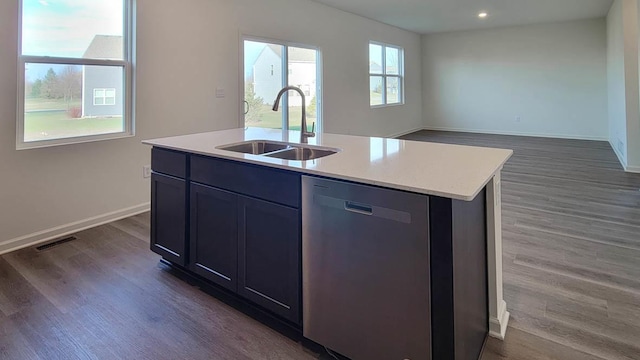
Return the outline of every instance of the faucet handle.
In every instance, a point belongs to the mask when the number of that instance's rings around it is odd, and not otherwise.
[[[311,133],[315,133],[315,122],[313,122],[312,125]]]

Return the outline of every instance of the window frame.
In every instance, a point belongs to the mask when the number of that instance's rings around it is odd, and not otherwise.
[[[369,63],[369,104],[371,109],[395,106],[400,106],[405,104],[405,84],[404,77],[405,79],[404,67],[404,49],[403,47],[376,41],[369,41],[368,45]],[[370,66],[371,62],[370,49],[370,45],[376,45],[381,47],[382,57],[382,65],[381,63],[382,72],[379,74],[372,73]],[[374,106],[371,102],[371,92],[370,87],[372,77],[378,77],[382,78],[382,103]],[[390,48],[398,50],[398,74],[387,74],[386,64],[387,60],[386,48]],[[399,83],[398,90],[400,91],[398,102],[388,103],[387,88],[388,78],[397,78]]]
[[[245,41],[259,42],[268,43],[284,47],[281,65],[283,69],[287,67],[288,71],[282,71],[282,81],[285,85],[289,83],[289,68],[289,47],[294,47],[316,51],[316,102],[317,120],[315,124],[315,131],[318,135],[323,132],[324,125],[323,108],[324,98],[323,90],[324,86],[323,75],[323,53],[321,47],[318,46],[283,40],[241,33],[240,35],[239,56],[239,75],[240,81],[239,92],[239,99],[243,100],[245,87],[244,70],[244,47]],[[283,110],[282,127],[284,129],[288,121],[289,115],[288,96],[283,96],[280,105]],[[245,121],[245,112],[244,101],[239,101],[239,118],[238,123],[241,128],[247,128]],[[299,96],[298,92],[290,92],[291,95]],[[311,124],[307,124],[310,130]],[[306,100],[310,102],[311,98]]]
[[[123,4],[123,60],[115,60],[91,59],[26,55],[22,54],[23,9],[25,0],[19,0],[18,13],[18,62],[16,138],[16,149],[21,150],[99,141],[131,137],[135,136],[134,101],[135,103],[133,66],[135,55],[134,47],[135,31],[135,0],[121,0]],[[61,65],[100,66],[119,67],[123,69],[123,118],[124,128],[122,132],[102,134],[78,136],[46,140],[24,141],[25,81],[26,63],[52,64]]]

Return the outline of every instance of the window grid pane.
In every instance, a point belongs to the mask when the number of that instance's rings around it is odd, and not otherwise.
[[[369,49],[369,56],[370,60],[369,69],[370,74],[383,74],[383,69],[384,71],[383,64],[384,60],[383,55],[383,46],[375,44],[370,44]]]
[[[386,47],[385,56],[386,61],[385,62],[385,74],[390,75],[400,75],[399,62],[399,50],[396,48]]]
[[[373,106],[384,105],[384,81],[382,76],[370,76],[370,105]]]
[[[21,41],[22,55],[61,57],[124,60],[124,9],[125,1],[104,0],[58,1],[23,0],[22,7],[22,37]],[[91,19],[91,21],[81,21],[77,19]]]
[[[400,96],[399,98],[400,93],[399,88],[400,82],[398,77],[387,77],[387,87],[386,85],[387,93],[387,103],[390,104],[396,104],[400,102]]]

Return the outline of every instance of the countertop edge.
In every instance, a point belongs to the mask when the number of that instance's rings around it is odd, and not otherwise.
[[[447,193],[435,190],[429,190],[422,188],[415,188],[398,184],[377,181],[369,179],[353,177],[319,171],[308,169],[293,168],[284,164],[278,164],[261,161],[259,158],[253,159],[245,157],[229,156],[223,154],[206,152],[201,152],[194,150],[188,150],[180,147],[157,143],[152,140],[143,140],[141,143],[154,147],[177,151],[209,157],[241,162],[256,165],[280,169],[303,174],[307,174],[327,177],[381,187],[446,198],[464,201],[473,201],[492,179],[503,167],[514,152],[509,150],[511,153],[483,183],[472,194],[455,194]],[[262,155],[252,155],[258,157]]]

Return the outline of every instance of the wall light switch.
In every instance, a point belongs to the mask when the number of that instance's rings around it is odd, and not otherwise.
[[[222,88],[216,88],[215,93],[216,98],[224,98],[225,96],[225,90]]]

